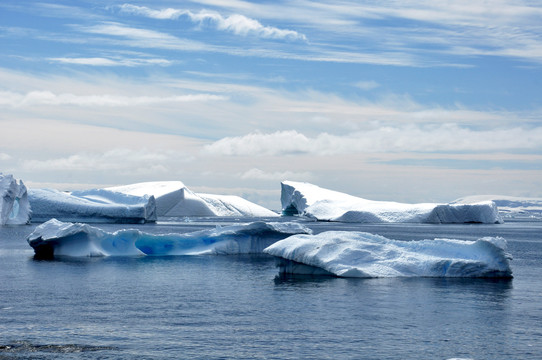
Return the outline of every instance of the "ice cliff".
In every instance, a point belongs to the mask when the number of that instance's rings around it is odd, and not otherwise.
[[[110,233],[87,224],[62,222],[55,219],[51,220],[38,226],[27,239],[28,243],[34,250],[37,257],[48,258],[59,256],[84,257],[93,256],[180,255],[223,254],[261,253],[265,247],[294,234],[310,234],[311,230],[297,223],[289,222],[257,222],[227,226],[187,233],[151,234],[132,229],[121,230]]]
[[[51,189],[29,189],[29,199],[33,213],[32,221],[43,222],[55,218],[65,221],[75,221],[101,223],[137,223],[152,222],[156,220],[156,208],[154,196],[133,196],[100,189],[81,191],[76,191],[69,193]]]
[[[372,223],[392,222],[401,223],[502,223],[503,221],[498,212],[497,206],[492,201],[487,201],[470,204],[440,204],[430,203],[410,204],[382,201],[373,201],[326,189],[308,183],[285,181],[281,183],[281,199],[283,215],[294,215],[298,214],[325,221]]]
[[[313,235],[295,235],[275,243],[263,251],[277,257],[277,263],[281,273],[313,275],[329,275],[343,277],[359,277],[363,278],[384,277],[494,277],[509,278],[513,276],[509,261],[511,257],[505,252],[507,242],[501,238],[484,238],[473,241],[465,241],[450,239],[442,239],[411,241],[400,241],[388,239],[382,236],[359,232],[331,231]]]
[[[4,175],[0,172],[0,225],[19,225],[28,223],[30,220],[31,212],[27,194],[27,188],[21,180],[17,180],[11,175]]]

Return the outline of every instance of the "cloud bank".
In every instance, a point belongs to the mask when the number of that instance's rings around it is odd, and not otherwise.
[[[542,127],[529,129],[519,128],[508,128],[484,130],[474,130],[453,124],[441,125],[409,125],[392,127],[388,126],[342,136],[327,133],[323,133],[311,138],[294,130],[286,131],[281,131],[265,134],[257,132],[242,136],[223,138],[205,147],[205,152],[209,154],[231,156],[256,156],[309,155],[323,156],[340,154],[394,152],[419,152],[423,153],[444,152],[481,152],[527,150],[542,150]]]

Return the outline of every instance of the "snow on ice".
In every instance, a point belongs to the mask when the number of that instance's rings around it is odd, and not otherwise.
[[[465,241],[449,239],[442,239],[411,241],[400,241],[388,239],[382,236],[359,232],[331,231],[313,235],[295,235],[275,243],[263,251],[277,257],[281,273],[321,275],[368,278],[381,277],[494,277],[509,278],[513,276],[509,261],[511,257],[505,251],[507,242],[501,238],[482,238],[475,241]]]
[[[19,225],[29,223],[31,214],[27,193],[27,189],[22,180],[17,180],[11,175],[4,175],[0,172],[0,225]]]
[[[65,192],[49,189],[33,189],[29,191],[30,203],[34,214],[33,221],[42,222],[54,218],[64,221],[128,223],[140,223],[156,221],[158,216],[163,217],[203,217],[226,216],[274,217],[279,214],[237,196],[202,194],[197,194],[191,191],[180,181],[164,181],[162,182],[150,182],[100,189],[94,189],[81,191]]]
[[[161,217],[208,216],[238,216],[261,217],[272,217],[279,216],[275,212],[237,196],[227,195],[216,195],[199,193],[195,193],[190,190],[180,181],[161,181],[157,182],[147,182],[107,188],[107,190],[133,195],[141,196],[146,195],[152,195],[156,198],[157,215]]]
[[[34,250],[37,257],[46,258],[57,256],[85,257],[92,256],[177,255],[224,254],[261,253],[263,249],[275,242],[295,234],[310,234],[311,230],[298,223],[288,222],[257,222],[220,227],[188,233],[152,234],[133,229],[120,230],[112,233],[87,224],[62,222],[52,218],[47,222],[39,225],[27,239],[28,243]]]
[[[281,183],[281,202],[284,215],[294,215],[299,214],[324,221],[372,223],[390,222],[401,223],[502,223],[497,207],[493,202],[487,201],[470,204],[440,204],[430,203],[410,204],[382,201],[373,201],[326,189],[308,183],[285,181]]]

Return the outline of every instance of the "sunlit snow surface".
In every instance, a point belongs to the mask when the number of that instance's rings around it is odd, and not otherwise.
[[[278,214],[272,211],[238,196],[230,195],[220,195],[197,193],[193,192],[189,189],[180,181],[158,181],[156,182],[146,182],[114,187],[106,188],[106,190],[137,196],[150,195],[154,196],[156,200],[157,215],[160,217],[174,217],[195,216],[199,217],[216,216],[234,216],[267,217],[278,216]]]
[[[32,221],[41,222],[54,218],[66,221],[76,221],[100,223],[141,223],[156,221],[156,208],[154,196],[135,196],[99,189],[80,191],[76,191],[69,193],[51,189],[29,189],[29,199],[33,214]]]
[[[27,189],[23,182],[14,178],[12,175],[4,175],[0,172],[0,225],[19,225],[28,223],[30,220],[31,211],[27,195]]]
[[[448,239],[442,239],[411,241],[399,241],[363,232],[328,231],[315,235],[296,235],[280,241],[266,248],[264,252],[277,257],[281,273],[324,275],[367,278],[386,277],[511,277],[510,256],[506,252],[506,241],[501,238],[482,238],[475,241],[467,241]]]
[[[312,184],[299,182],[285,181],[281,183],[281,199],[283,214],[288,215],[299,214],[325,221],[376,223],[388,222],[393,223],[503,223],[495,203],[488,201],[471,204],[439,204],[431,203],[409,204],[393,202],[368,200],[343,193],[322,188]]]
[[[39,225],[27,239],[29,245],[34,249],[37,257],[70,256],[74,257],[95,256],[125,256],[148,255],[182,255],[261,253],[263,249],[277,241],[295,234],[308,234],[312,231],[299,223],[287,222],[257,222],[219,227],[212,229],[180,234],[174,233],[161,235],[157,234],[151,234],[132,229],[121,230],[111,233],[86,224],[61,222],[53,219],[43,224]]]

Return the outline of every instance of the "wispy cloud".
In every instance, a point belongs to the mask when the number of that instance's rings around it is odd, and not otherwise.
[[[167,66],[172,64],[172,61],[157,58],[147,59],[125,58],[116,58],[94,57],[57,57],[55,58],[47,58],[51,61],[65,64],[86,65],[91,66],[125,66],[132,67],[146,65],[154,65]]]
[[[95,152],[81,152],[65,157],[42,160],[27,160],[22,165],[23,169],[27,169],[45,171],[78,171],[82,172],[103,171],[110,171],[121,172],[132,171],[136,174],[165,174],[168,170],[168,166],[180,155],[172,151],[160,151],[145,149],[147,148],[138,149],[116,148],[101,153]]]
[[[373,80],[369,81],[360,81],[354,84],[354,86],[362,90],[369,91],[377,88],[381,85],[375,81],[371,81]]]
[[[473,56],[486,56],[509,57],[537,63],[542,63],[542,46],[540,18],[542,14],[542,8],[539,3],[528,1],[518,1],[498,0],[490,2],[476,2],[461,0],[450,2],[419,0],[404,2],[389,0],[374,2],[344,1],[339,2],[319,1],[252,3],[242,1],[228,2],[209,0],[199,0],[200,3],[221,8],[225,11],[241,11],[250,16],[255,16],[262,19],[283,20],[294,22],[304,29],[310,29],[309,35],[312,41],[326,44],[324,49],[331,52],[337,40],[351,39],[359,44],[363,44],[363,52],[386,59],[389,55],[407,54],[417,61],[403,64],[409,66],[462,65]],[[450,62],[450,54],[461,58]],[[361,48],[357,47],[352,53],[360,52]]]
[[[95,95],[79,95],[68,93],[57,94],[50,91],[31,91],[24,94],[6,91],[0,91],[0,106],[21,107],[41,105],[49,105],[102,106],[117,107],[132,106],[151,105],[167,103],[178,103],[227,100],[226,96],[209,94],[194,94],[162,97],[148,96],[126,96],[105,94]]]
[[[244,36],[249,35],[257,36],[262,38],[300,40],[307,41],[306,36],[296,31],[269,26],[264,26],[258,21],[240,14],[233,14],[228,16],[224,16],[217,12],[212,11],[202,10],[196,13],[185,9],[176,9],[170,8],[159,10],[152,9],[147,7],[128,4],[119,5],[119,8],[122,12],[140,15],[156,19],[168,19],[173,20],[185,16],[193,22],[200,25],[213,24],[219,30],[225,31]]]

